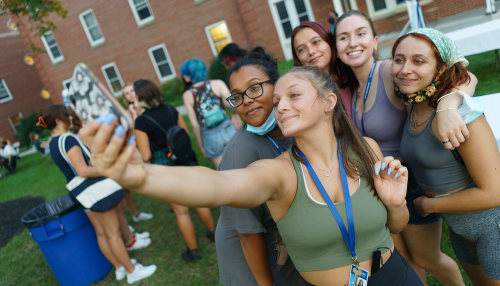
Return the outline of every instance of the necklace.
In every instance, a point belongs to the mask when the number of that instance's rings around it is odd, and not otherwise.
[[[319,168],[311,163],[312,162],[309,162],[311,165],[320,170],[323,171],[324,175],[327,177],[328,177],[331,175],[331,171],[335,168],[334,167],[330,170],[326,170]]]
[[[418,123],[418,119],[414,118],[416,119],[412,118],[414,117],[414,107],[412,107],[411,114],[411,122],[410,122],[413,127],[414,131],[419,127],[425,124],[431,117],[434,113],[435,111],[433,110],[429,116],[428,116],[426,120],[419,124]]]

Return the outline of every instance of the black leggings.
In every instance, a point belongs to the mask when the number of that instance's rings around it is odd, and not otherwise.
[[[371,275],[368,280],[368,286],[387,286],[391,285],[400,286],[422,286],[423,284],[418,276],[411,266],[407,262],[395,247],[392,255],[375,274]]]

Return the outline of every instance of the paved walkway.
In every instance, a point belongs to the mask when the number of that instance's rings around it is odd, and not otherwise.
[[[490,15],[485,15],[485,7],[481,7],[476,9],[456,14],[439,20],[434,22],[426,23],[426,28],[433,28],[445,33],[451,32],[457,30],[475,25],[486,22],[491,20]],[[390,32],[379,36],[379,54],[381,59],[388,59],[392,58],[391,54],[393,45],[401,31]],[[493,19],[500,19],[500,2],[495,2],[497,13],[493,14]],[[411,29],[409,28],[407,32]]]

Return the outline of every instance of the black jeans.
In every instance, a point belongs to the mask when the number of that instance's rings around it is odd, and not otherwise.
[[[388,286],[392,285],[397,286],[421,286],[423,285],[420,279],[416,273],[399,252],[395,247],[392,255],[375,274],[371,275],[368,280],[368,286]]]
[[[17,156],[12,156],[11,159],[11,163],[9,166],[9,158],[2,158],[3,162],[3,165],[11,174],[16,171],[15,170],[17,165]]]

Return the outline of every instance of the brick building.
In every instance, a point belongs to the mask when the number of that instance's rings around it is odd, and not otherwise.
[[[8,25],[9,17],[4,16],[0,18],[0,119],[0,136],[15,142],[17,141],[16,134],[21,118],[28,115],[33,111],[39,108],[51,104],[50,100],[46,100],[41,97],[41,92],[44,86],[37,72],[37,65],[31,66],[25,64],[24,59],[28,52],[21,36],[18,31],[9,29]]]
[[[58,30],[41,37],[31,38],[27,23],[20,28],[26,47],[33,43],[39,47],[44,47],[49,53],[35,56],[39,73],[44,85],[51,94],[54,103],[61,103],[61,91],[68,82],[77,63],[83,62],[118,96],[124,83],[143,78],[152,80],[158,84],[163,84],[178,76],[181,63],[187,59],[197,57],[209,64],[224,45],[232,41],[247,49],[259,45],[263,46],[280,60],[292,58],[290,36],[292,29],[304,20],[318,21],[328,26],[327,17],[328,11],[334,9],[339,12],[358,9],[370,15],[375,21],[375,25],[379,34],[401,29],[407,21],[406,5],[400,0],[183,0],[137,0],[107,1],[89,0],[85,1],[61,0],[62,6],[69,11],[65,19],[53,17]],[[429,21],[485,5],[483,0],[421,0],[424,17]]]

